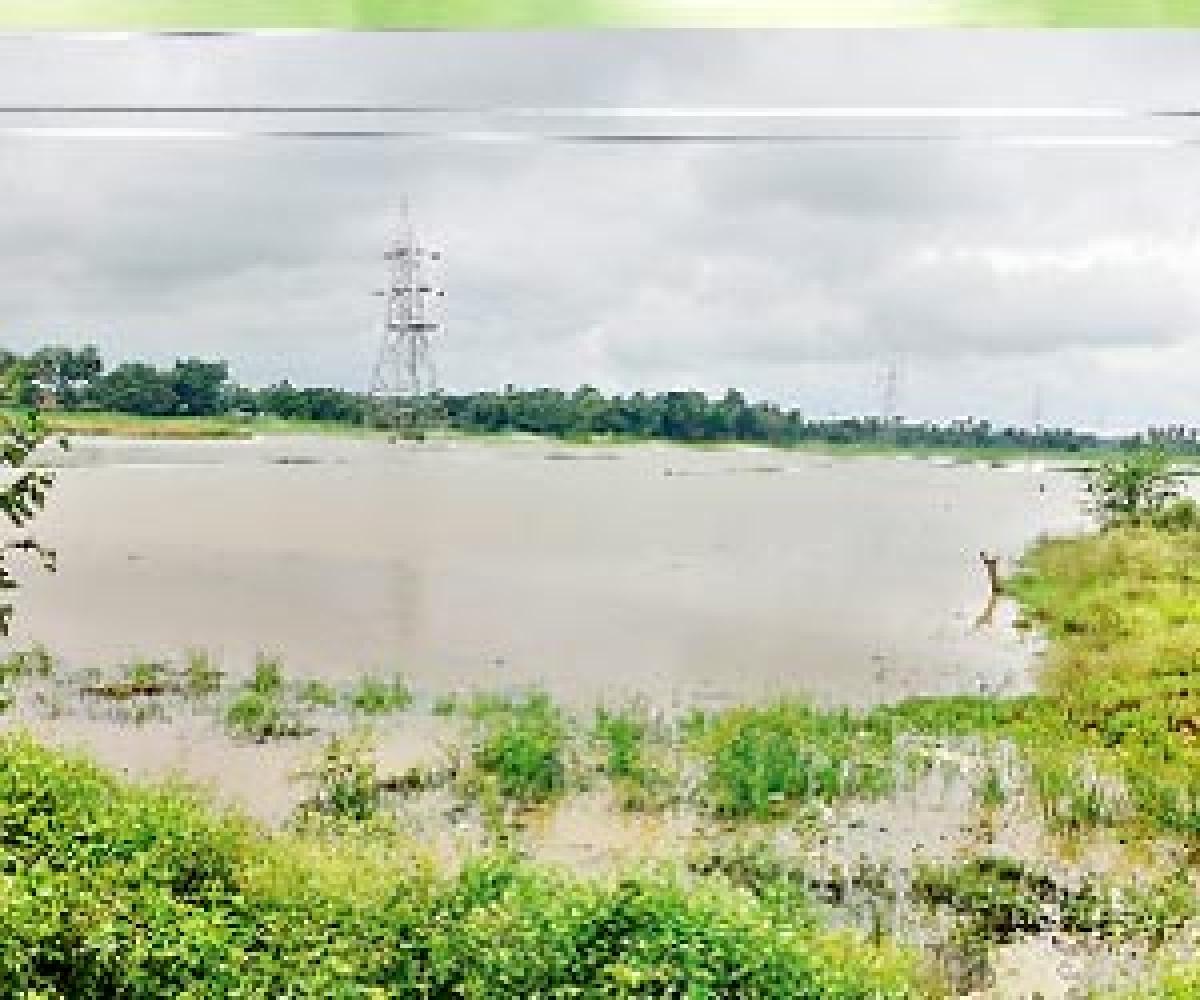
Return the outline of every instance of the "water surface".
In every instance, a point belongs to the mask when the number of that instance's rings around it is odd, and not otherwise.
[[[107,665],[137,656],[172,656],[191,646],[208,648],[230,672],[247,671],[256,651],[277,653],[294,676],[353,677],[365,671],[400,671],[423,691],[541,684],[569,702],[644,693],[667,704],[716,703],[787,691],[858,705],[918,693],[1021,689],[1029,684],[1030,649],[1002,607],[991,625],[975,625],[988,597],[980,549],[1012,559],[1040,532],[1073,531],[1081,525],[1078,479],[1070,473],[1024,464],[1002,467],[882,458],[839,459],[760,449],[701,451],[670,446],[568,447],[537,441],[457,441],[407,445],[374,440],[271,437],[248,441],[168,442],[79,441],[67,456],[38,533],[61,552],[58,575],[29,574],[19,597],[17,641],[41,638],[73,666]]]

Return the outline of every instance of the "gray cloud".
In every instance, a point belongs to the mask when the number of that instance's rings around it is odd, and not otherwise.
[[[10,343],[23,348],[50,339],[97,342],[112,356],[199,353],[228,357],[241,379],[363,385],[373,352],[381,249],[401,193],[410,193],[418,219],[446,249],[450,321],[439,364],[449,387],[590,382],[608,389],[739,386],[819,413],[878,407],[878,370],[887,358],[903,359],[905,408],[917,415],[993,414],[997,419],[1027,419],[1031,384],[1042,383],[1058,420],[1196,420],[1181,365],[1198,353],[1200,230],[1193,149],[1007,149],[983,142],[576,146],[527,142],[379,141],[367,139],[64,139],[0,137],[4,222],[0,229],[0,315]],[[1163,106],[1184,101],[1200,75],[1200,39],[1181,33],[1040,34],[928,32],[618,33],[331,36],[280,38],[2,41],[0,91],[8,102],[202,103],[376,101],[524,106],[795,105]],[[879,126],[852,120],[787,124],[832,131]],[[1187,129],[1188,123],[1098,123],[1094,128]],[[978,134],[1015,125],[974,121],[961,126]],[[234,119],[169,119],[168,125],[229,124]],[[1033,122],[1030,131],[1080,127],[1079,123]]]

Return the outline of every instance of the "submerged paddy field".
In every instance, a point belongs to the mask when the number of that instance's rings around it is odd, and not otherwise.
[[[458,673],[398,656],[386,665],[318,670],[311,661],[261,652],[240,657],[165,633],[157,647],[94,661],[27,642],[2,665],[6,735],[0,745],[0,984],[13,996],[494,996],[1065,997],[1194,996],[1193,931],[1198,926],[1193,867],[1200,803],[1189,678],[1200,660],[1200,607],[1193,577],[1200,532],[1147,527],[1081,534],[1076,481],[1007,469],[888,467],[891,527],[906,523],[904,493],[921,476],[961,477],[937,483],[940,494],[987,511],[987,491],[1019,487],[1027,509],[1048,497],[1036,518],[986,518],[992,544],[1008,557],[1006,596],[989,624],[974,604],[986,596],[975,536],[912,532],[923,570],[895,532],[825,605],[805,598],[802,567],[829,559],[839,538],[774,567],[753,540],[788,537],[803,548],[803,518],[732,536],[773,589],[792,573],[794,608],[820,616],[858,586],[861,601],[852,610],[876,645],[799,646],[789,657],[755,644],[725,650],[725,697],[683,682],[592,684],[601,663]],[[566,488],[551,477],[575,470],[595,493],[602,471],[653,521],[661,487],[698,487],[713,532],[713,500],[748,487],[760,511],[794,510],[840,468],[806,467],[791,476],[756,475],[754,456],[506,463],[518,491],[533,480],[562,504]],[[869,632],[873,618],[943,616],[924,642],[872,659],[884,631]],[[254,463],[245,468],[283,474],[291,494],[303,496],[305,475],[351,470]],[[819,654],[844,688],[820,690]],[[853,696],[866,671],[885,672],[866,698]],[[670,496],[675,525],[686,527],[687,497]],[[718,559],[706,580],[743,579]],[[184,487],[197,488],[177,462],[167,466]],[[904,602],[915,580],[930,604]],[[78,468],[80,476],[114,471],[102,463]],[[617,525],[597,529],[610,553]]]

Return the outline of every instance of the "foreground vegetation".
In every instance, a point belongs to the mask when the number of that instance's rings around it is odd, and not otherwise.
[[[716,879],[686,885],[675,876],[649,873],[612,883],[585,882],[536,870],[499,856],[476,860],[454,875],[438,874],[398,840],[307,842],[302,835],[268,839],[237,818],[216,816],[181,792],[128,788],[86,762],[51,752],[20,738],[0,740],[0,989],[6,996],[374,997],[652,996],[904,999],[934,994],[910,955],[782,919],[780,914]]]

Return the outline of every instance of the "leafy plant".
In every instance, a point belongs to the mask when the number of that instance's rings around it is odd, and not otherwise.
[[[362,821],[369,819],[377,813],[381,800],[380,787],[374,755],[374,749],[369,733],[357,731],[346,736],[334,734],[326,744],[313,768],[300,774],[314,784],[314,794],[306,806],[308,810],[339,819]]]
[[[1087,489],[1092,496],[1096,510],[1109,522],[1126,522],[1135,523],[1162,514],[1167,501],[1178,495],[1180,482],[1172,472],[1170,458],[1162,448],[1138,448],[1118,457],[1100,462],[1087,475]]]
[[[370,715],[386,714],[408,708],[413,703],[413,695],[404,681],[399,676],[387,681],[370,676],[361,679],[357,687],[349,696],[349,703],[353,709]]]
[[[249,683],[249,689],[260,695],[267,696],[275,696],[281,694],[284,686],[284,680],[281,662],[278,658],[259,654],[256,658],[254,673]]]
[[[0,488],[0,510],[13,528],[24,529],[37,512],[44,507],[47,493],[55,481],[52,473],[44,469],[27,468],[30,455],[48,438],[44,425],[36,412],[30,412],[22,418],[0,413],[0,466],[10,471],[11,478]],[[48,572],[56,570],[56,553],[26,534],[0,542],[0,591],[13,592],[19,585],[7,561],[11,552],[35,555]],[[14,608],[11,602],[0,602],[0,635],[9,635]],[[61,438],[58,443],[65,450],[67,446],[66,438]]]
[[[778,812],[789,803],[835,800],[842,797],[881,794],[891,789],[894,777],[892,740],[888,734],[845,711],[824,713],[800,702],[785,700],[763,708],[734,708],[708,721],[691,742],[708,769],[703,792],[709,805],[719,815],[766,818]]]
[[[13,737],[0,737],[0,822],[6,859],[0,915],[0,995],[15,997],[399,997],[468,997],[491,1000],[519,997],[752,997],[760,1000],[919,1000],[939,995],[913,954],[847,933],[827,933],[718,879],[680,878],[666,872],[596,882],[540,870],[501,855],[477,858],[441,875],[418,855],[354,832],[264,836],[235,817],[216,815],[179,789],[154,789],[123,784],[88,763]],[[353,814],[366,784],[338,750],[333,785],[349,789],[343,805]]]
[[[432,706],[432,711],[435,716],[444,717],[448,717],[454,715],[460,708],[458,696],[453,693],[438,695]]]
[[[263,694],[250,688],[241,692],[226,708],[225,717],[226,726],[236,734],[260,742],[276,737],[298,736],[306,734],[310,729],[287,713],[277,696]]]
[[[333,687],[318,679],[310,679],[302,685],[297,695],[297,699],[303,704],[313,707],[334,708],[337,703],[337,694]]]
[[[202,696],[214,693],[220,690],[222,682],[222,671],[215,667],[208,653],[202,650],[189,650],[186,655],[186,662],[183,673],[187,692],[193,696]]]
[[[566,787],[566,759],[567,727],[561,712],[544,692],[537,692],[505,709],[496,709],[483,716],[484,733],[474,753],[475,766],[483,773],[495,779],[500,793],[505,797],[523,801],[541,802],[560,794]]]

